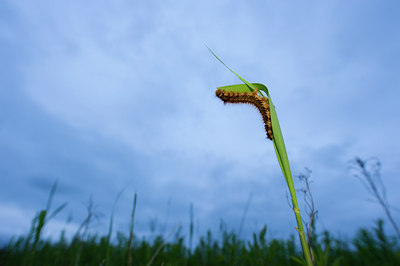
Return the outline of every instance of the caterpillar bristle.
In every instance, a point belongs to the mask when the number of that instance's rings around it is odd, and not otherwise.
[[[271,117],[269,106],[268,99],[257,94],[258,90],[249,93],[247,92],[237,92],[227,91],[220,89],[216,89],[216,96],[222,100],[224,104],[229,103],[239,103],[252,104],[258,109],[262,116],[265,127],[265,130],[268,138],[271,140],[273,139],[273,134],[272,130]]]

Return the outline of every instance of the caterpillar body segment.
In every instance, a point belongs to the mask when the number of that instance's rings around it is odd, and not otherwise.
[[[266,133],[268,138],[271,140],[273,139],[273,136],[271,120],[271,115],[269,106],[268,99],[257,94],[258,90],[251,92],[240,92],[228,91],[221,89],[216,89],[216,96],[221,99],[225,103],[245,103],[254,105],[258,109],[262,116],[264,123]]]

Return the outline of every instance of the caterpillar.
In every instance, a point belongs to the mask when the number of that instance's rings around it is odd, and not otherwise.
[[[225,103],[245,103],[254,105],[258,109],[262,116],[267,136],[271,141],[273,137],[271,119],[271,115],[269,106],[268,99],[257,94],[258,90],[249,93],[247,92],[237,92],[227,91],[220,89],[216,89],[216,96],[221,99]]]

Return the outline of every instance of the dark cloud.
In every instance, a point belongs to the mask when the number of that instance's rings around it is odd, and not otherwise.
[[[279,237],[294,233],[295,220],[285,197],[286,185],[276,160],[272,143],[266,140],[259,114],[247,106],[224,106],[214,95],[214,87],[241,82],[211,56],[203,45],[204,41],[239,73],[249,80],[266,83],[269,87],[277,109],[295,176],[302,172],[305,166],[312,169],[313,190],[320,215],[320,228],[349,233],[383,215],[378,209],[369,209],[362,186],[347,171],[347,161],[356,156],[378,156],[387,167],[382,174],[396,176],[399,159],[397,139],[398,133],[398,45],[399,41],[394,3],[377,5],[370,1],[363,4],[323,3],[297,6],[259,2],[233,5],[228,1],[215,3],[201,2],[194,4],[168,2],[161,4],[150,1],[143,4],[119,1],[114,4],[73,2],[63,5],[40,1],[34,4],[10,2],[0,3],[0,54],[3,59],[0,64],[0,175],[0,214],[9,218],[2,221],[0,235],[10,232],[21,233],[29,227],[29,218],[21,218],[44,208],[51,185],[59,180],[54,206],[68,201],[67,209],[53,221],[49,234],[57,234],[71,215],[70,232],[74,230],[85,215],[85,206],[90,196],[104,215],[94,229],[104,232],[118,192],[124,190],[115,207],[115,221],[118,229],[127,231],[134,192],[138,192],[137,232],[144,235],[151,232],[150,223],[165,234],[179,222],[187,229],[191,202],[195,211],[196,233],[203,234],[208,228],[217,231],[222,219],[230,229],[238,230],[247,200],[252,195],[242,235],[247,236],[267,224],[271,234]],[[396,194],[396,178],[388,178],[388,195]],[[400,200],[397,196],[391,196],[393,206]]]

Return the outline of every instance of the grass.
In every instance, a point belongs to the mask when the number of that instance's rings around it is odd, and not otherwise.
[[[102,236],[87,233],[92,221],[98,216],[93,203],[90,199],[87,208],[88,213],[75,234],[71,239],[67,239],[63,230],[57,241],[42,238],[42,233],[50,219],[63,210],[66,202],[51,212],[51,205],[57,186],[57,181],[51,189],[47,205],[45,209],[38,212],[32,220],[31,227],[28,234],[17,238],[13,238],[9,243],[0,248],[0,265],[125,265],[277,265],[298,265],[304,263],[302,250],[297,245],[297,241],[293,235],[288,239],[277,239],[268,237],[267,225],[263,227],[261,231],[253,234],[250,240],[240,239],[240,232],[229,231],[225,224],[221,221],[219,236],[215,238],[209,230],[206,235],[199,238],[193,248],[194,214],[193,205],[190,203],[188,245],[182,233],[182,226],[178,223],[165,239],[161,234],[139,239],[134,232],[135,214],[137,203],[137,193],[134,194],[132,211],[130,215],[130,226],[128,232],[119,232],[113,233],[113,216],[115,204],[112,209],[109,221],[109,230],[107,234]],[[314,223],[311,233],[314,261],[316,265],[400,265],[400,249],[398,237],[389,237],[384,231],[383,220],[378,220],[372,229],[360,229],[353,241],[345,241],[334,237],[327,231],[317,235]],[[116,241],[111,241],[112,235],[116,236]],[[120,197],[121,191],[115,201]]]
[[[66,239],[64,230],[57,241],[42,238],[42,233],[50,219],[60,212],[65,207],[65,203],[51,212],[51,203],[55,193],[57,182],[52,187],[46,209],[41,211],[33,218],[31,228],[27,235],[12,239],[9,243],[0,248],[0,265],[106,265],[259,265],[299,265],[304,263],[302,250],[298,247],[294,234],[288,239],[270,238],[266,224],[259,233],[254,233],[250,240],[241,239],[238,233],[228,229],[226,225],[221,221],[218,237],[213,236],[211,231],[198,239],[197,244],[193,247],[194,216],[193,205],[190,203],[188,246],[182,231],[182,226],[178,224],[164,239],[161,235],[140,238],[134,233],[135,213],[138,195],[134,194],[132,211],[130,215],[130,226],[127,232],[113,232],[112,228],[114,207],[112,208],[108,233],[102,236],[87,233],[91,222],[97,215],[92,201],[87,205],[88,214],[72,239]],[[400,265],[400,248],[398,238],[389,236],[385,233],[383,221],[379,219],[371,229],[361,228],[352,241],[346,241],[334,237],[327,231],[316,235],[315,223],[310,233],[315,265]],[[111,242],[112,235],[116,236],[116,240]],[[117,194],[116,202],[121,194]]]
[[[239,103],[253,103],[259,110],[264,120],[267,136],[272,140],[278,161],[290,192],[292,208],[295,215],[297,226],[296,230],[299,235],[305,261],[299,260],[299,263],[310,266],[315,265],[314,261],[312,259],[311,253],[304,229],[300,212],[289,161],[277,114],[270,94],[268,89],[264,84],[256,83],[250,83],[226,65],[212,50],[207,47],[212,54],[228,69],[238,77],[244,84],[231,85],[217,88],[217,96],[222,91],[226,92],[229,95],[240,95],[240,97],[233,99],[229,102],[229,96],[222,99],[224,102]],[[259,100],[249,101],[255,94]],[[262,102],[267,102],[267,107],[263,106]],[[272,130],[272,137],[270,134],[269,130]],[[264,92],[268,96],[264,98]]]
[[[181,235],[181,230],[173,230],[174,237],[169,240],[159,236],[150,241],[145,238],[139,239],[131,230],[127,232],[116,232],[116,242],[109,242],[109,234],[103,236],[95,235],[88,235],[83,239],[76,237],[71,240],[67,240],[62,232],[57,242],[39,238],[32,241],[30,235],[19,237],[11,241],[0,249],[0,265],[103,265],[107,264],[112,265],[299,265],[297,261],[302,257],[302,250],[296,245],[297,241],[293,235],[286,240],[269,238],[267,226],[264,226],[260,232],[254,233],[252,239],[247,241],[238,238],[237,233],[228,230],[221,222],[221,237],[214,237],[210,231],[204,236],[200,238],[196,246],[191,249],[185,244],[185,236]],[[313,248],[316,265],[400,265],[400,250],[398,241],[396,237],[389,237],[384,231],[383,221],[379,219],[371,229],[360,229],[354,239],[350,241],[345,241],[334,237],[327,231],[319,235],[314,234]],[[34,227],[33,235],[37,235],[44,228]],[[135,199],[134,208],[137,204]]]

